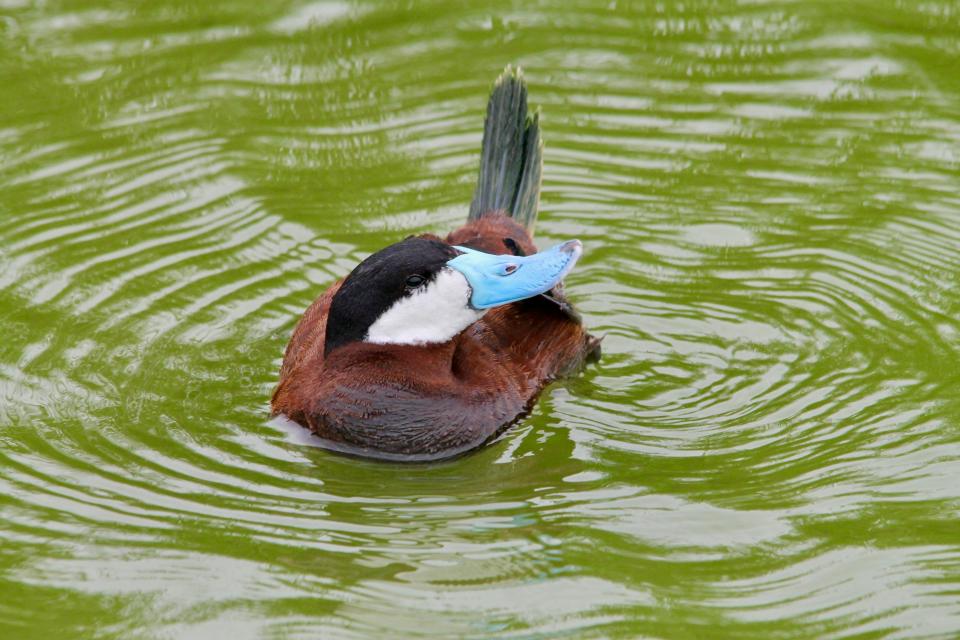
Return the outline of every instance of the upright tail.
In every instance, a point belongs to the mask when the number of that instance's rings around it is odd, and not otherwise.
[[[489,98],[482,145],[479,180],[467,220],[474,220],[491,211],[505,212],[521,224],[532,234],[538,211],[542,169],[543,147],[539,129],[539,109],[530,117],[527,112],[527,88],[519,66],[515,71],[509,64],[496,82]]]

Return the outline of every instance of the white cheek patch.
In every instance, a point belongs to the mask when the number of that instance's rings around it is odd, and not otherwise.
[[[379,317],[369,329],[366,338],[368,342],[383,344],[423,344],[447,342],[481,317],[485,311],[470,308],[469,301],[472,291],[465,277],[454,269],[444,268],[432,282],[410,295],[399,300]]]

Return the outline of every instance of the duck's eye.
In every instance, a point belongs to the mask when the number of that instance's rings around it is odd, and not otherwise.
[[[408,277],[405,282],[405,286],[412,289],[421,286],[425,281],[425,277],[415,274]]]
[[[514,264],[508,264],[503,267],[503,271],[504,275],[509,275],[513,273],[518,269],[518,265]]]

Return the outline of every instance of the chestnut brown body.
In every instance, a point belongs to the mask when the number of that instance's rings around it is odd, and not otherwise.
[[[585,359],[598,350],[599,341],[587,333],[559,290],[492,309],[447,343],[422,345],[389,345],[358,341],[336,348],[328,355],[324,353],[326,322],[338,281],[308,308],[295,330],[286,351],[272,405],[272,412],[286,415],[338,449],[373,457],[421,460],[446,458],[473,449],[500,433],[526,411],[546,384],[580,366]],[[445,237],[444,242],[496,254],[531,255],[537,251],[527,231],[510,217],[491,212],[472,221]]]

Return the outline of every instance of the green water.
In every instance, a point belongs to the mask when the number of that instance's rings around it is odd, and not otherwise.
[[[674,2],[358,3],[0,0],[0,638],[881,638],[960,638],[960,6],[955,2]],[[414,232],[446,232],[464,219],[474,185],[486,95],[495,76],[510,61],[525,66],[533,102],[542,106],[547,154],[538,243],[579,237],[587,250],[567,285],[593,333],[606,334],[604,359],[579,377],[548,389],[530,417],[476,455],[433,466],[402,466],[343,458],[318,449],[267,418],[268,401],[290,331],[311,299],[370,252]]]

